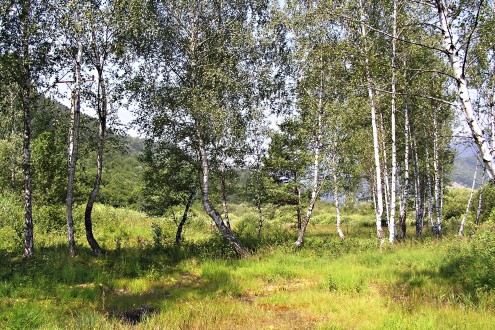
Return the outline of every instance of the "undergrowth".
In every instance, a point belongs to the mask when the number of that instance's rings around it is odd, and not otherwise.
[[[57,209],[38,210],[38,217],[54,217],[52,222],[45,219],[47,230],[37,230],[36,255],[31,259],[22,259],[19,245],[4,240],[0,241],[0,327],[8,329],[233,329],[237,328],[250,329],[268,328],[279,329],[309,328],[326,329],[387,329],[490,328],[495,322],[495,229],[489,223],[482,225],[471,239],[458,240],[454,226],[440,238],[435,238],[427,229],[422,240],[415,239],[412,228],[405,240],[380,250],[374,232],[371,215],[345,214],[345,240],[339,240],[331,221],[332,206],[324,205],[325,212],[316,213],[317,221],[310,223],[304,247],[295,251],[293,245],[297,232],[285,215],[275,212],[265,220],[261,236],[257,236],[258,220],[256,211],[244,205],[231,208],[234,230],[251,252],[251,257],[239,260],[197,204],[192,208],[181,244],[175,245],[175,225],[171,218],[149,218],[139,212],[96,205],[94,216],[96,237],[107,252],[102,258],[95,258],[84,241],[82,223],[82,207],[76,210],[78,254],[75,258],[68,257],[64,231],[58,229]],[[13,218],[2,214],[2,236],[17,235]],[[0,204],[4,209],[16,210],[16,201],[10,200]],[[136,323],[129,315],[139,315]]]

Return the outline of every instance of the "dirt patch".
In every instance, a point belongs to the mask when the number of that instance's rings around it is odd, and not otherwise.
[[[134,325],[139,323],[142,322],[145,316],[154,314],[156,310],[153,307],[146,305],[141,306],[141,307],[127,311],[121,315],[120,319],[125,323],[134,324]]]

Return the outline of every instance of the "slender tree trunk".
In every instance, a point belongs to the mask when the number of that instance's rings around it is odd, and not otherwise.
[[[31,99],[29,82],[23,86],[22,96],[24,136],[23,141],[23,161],[24,183],[24,205],[25,215],[24,238],[24,257],[30,257],[34,255],[34,235],[33,230],[32,207],[31,171],[31,151],[30,147],[31,137]]]
[[[69,247],[69,252],[70,256],[76,256],[76,249],[74,235],[73,204],[73,195],[76,166],[78,154],[78,141],[79,133],[80,111],[81,76],[82,44],[79,40],[78,45],[78,51],[76,59],[75,80],[75,88],[72,94],[71,119],[70,117],[68,144],[68,178],[66,202],[67,232]]]
[[[256,206],[258,211],[259,221],[258,223],[257,236],[259,240],[261,238],[261,234],[263,223],[263,216],[261,206],[261,200],[259,196],[257,197]]]
[[[24,236],[24,257],[32,257],[34,254],[34,234],[33,229],[32,206],[31,170],[31,151],[30,147],[31,139],[31,108],[32,104],[31,85],[31,75],[28,31],[30,28],[30,19],[31,5],[30,1],[25,1],[22,10],[22,14],[23,20],[22,24],[23,34],[23,70],[24,76],[21,88],[21,99],[23,110],[23,164],[24,186],[24,207],[25,213]]]
[[[196,194],[196,188],[194,188],[191,192],[187,201],[183,215],[179,224],[178,225],[176,233],[176,237],[175,244],[178,245],[180,244],[183,227],[187,220],[188,213],[193,201]]]
[[[479,160],[477,157],[477,161],[473,177],[472,186],[470,194],[466,208],[466,211],[461,222],[458,234],[459,237],[463,237],[464,232],[464,228],[467,217],[469,213],[469,210],[471,206],[472,200],[474,193],[476,181],[477,173],[479,165]]]
[[[376,120],[376,110],[374,100],[375,96],[372,86],[369,64],[366,27],[365,26],[365,15],[362,0],[359,0],[360,16],[361,36],[363,40],[365,56],[364,54],[366,80],[371,113],[373,136],[375,170],[376,202],[375,214],[377,235],[380,241],[380,247],[384,241],[384,237],[381,222],[383,211],[383,203],[382,182],[380,165],[379,148],[378,134]]]
[[[427,205],[428,215],[430,223],[433,229],[435,225],[433,221],[433,201],[432,190],[431,177],[430,160],[428,148],[426,148],[426,160],[427,190],[427,200],[428,204]]]
[[[332,158],[332,163],[333,187],[333,191],[334,203],[336,210],[336,224],[337,230],[339,237],[343,240],[345,237],[341,227],[341,220],[340,207],[338,189],[338,181],[336,171],[337,168],[336,163],[336,159],[335,161],[336,156],[334,155]]]
[[[418,150],[417,145],[415,137],[412,141],[413,150],[414,158],[414,172],[415,182],[414,180],[415,188],[415,208],[416,216],[415,214],[416,228],[416,236],[419,237],[422,235],[423,223],[424,214],[423,213],[424,204],[421,197],[421,183],[419,169],[419,161]]]
[[[296,241],[294,246],[298,248],[302,246],[306,229],[311,217],[312,212],[317,199],[319,194],[319,167],[320,149],[322,136],[323,106],[323,87],[323,75],[320,78],[320,88],[318,105],[317,114],[318,112],[317,127],[317,133],[314,152],[313,185],[312,193],[310,202],[305,218],[299,231],[298,239]]]
[[[404,140],[405,138],[404,161],[404,182],[401,196],[402,196],[400,204],[400,214],[399,223],[401,230],[401,239],[404,239],[406,236],[406,231],[407,209],[407,199],[409,187],[409,138],[410,130],[408,114],[408,110],[407,99],[406,104],[404,109],[405,125],[404,124],[405,133]]]
[[[16,135],[16,116],[15,95],[14,86],[11,86],[9,93],[10,111],[12,115],[11,120],[11,131],[9,136],[8,141],[15,146],[14,139]],[[16,186],[16,179],[17,153],[15,152],[10,155],[10,185],[13,192]]]
[[[229,219],[229,216],[227,204],[226,181],[225,176],[225,166],[226,165],[222,164],[220,169],[221,175],[221,180],[222,200],[222,204],[224,215],[225,222],[228,228],[230,229],[231,227]]]
[[[469,91],[462,62],[458,55],[459,51],[456,46],[450,27],[449,17],[447,7],[444,0],[437,0],[435,1],[441,26],[445,52],[448,57],[456,80],[459,97],[461,101],[461,105],[467,122],[477,146],[488,175],[491,181],[495,183],[495,163],[491,153],[490,146],[488,142],[485,138],[477,117],[474,112],[471,100],[469,95]]]
[[[250,254],[238,240],[234,233],[226,226],[220,214],[211,204],[209,200],[209,169],[207,155],[205,145],[198,126],[196,122],[196,136],[198,144],[198,150],[202,172],[201,187],[201,197],[203,206],[207,214],[211,217],[221,234],[229,243],[240,257],[246,257]]]
[[[495,81],[492,88],[492,99],[489,105],[491,116],[491,138],[492,142],[491,147],[491,151],[492,157],[495,157]],[[495,64],[494,66],[494,72],[495,70]],[[495,71],[493,75],[495,76]]]
[[[477,227],[480,223],[480,219],[482,210],[483,198],[482,190],[480,190],[480,192],[478,202],[477,212],[475,222],[475,223]],[[485,182],[485,177],[483,174],[482,180],[481,187],[483,187]]]
[[[483,189],[482,189],[485,183],[485,174],[483,171],[481,186],[480,184],[480,189],[479,194],[478,203],[475,221],[475,226],[474,226],[470,236],[474,236],[478,228],[480,223],[480,219],[482,210],[483,200]]]
[[[85,230],[88,243],[96,256],[101,256],[104,252],[94,237],[92,223],[92,211],[101,183],[103,171],[103,157],[106,131],[107,109],[107,101],[106,88],[103,73],[103,69],[100,62],[98,53],[95,45],[93,45],[93,50],[95,54],[96,64],[98,75],[97,109],[99,122],[99,130],[97,152],[97,171],[92,192],[90,193],[85,210]]]
[[[437,236],[441,235],[442,228],[441,217],[441,201],[440,172],[439,157],[438,152],[439,154],[438,148],[439,150],[438,143],[439,143],[438,138],[438,120],[437,115],[438,114],[434,113],[434,149],[433,147],[434,154],[434,163],[433,161],[434,169],[434,196],[436,221],[433,227],[434,233]]]
[[[298,186],[297,186],[294,188],[294,192],[297,197],[296,213],[297,219],[297,229],[300,230],[301,230],[302,226],[302,220],[301,201],[301,194],[300,190]],[[294,180],[296,185],[298,185],[298,177],[297,172],[294,172]]]
[[[384,126],[384,122],[382,112],[379,116],[380,118],[380,131],[382,146],[382,150],[383,158],[382,156],[383,164],[383,182],[385,205],[385,211],[387,223],[390,218],[390,184],[388,168],[387,163],[388,155],[387,157],[386,136]]]
[[[396,140],[396,72],[395,74],[396,66],[396,51],[397,29],[397,0],[393,0],[393,19],[392,34],[393,36],[391,41],[392,45],[391,68],[392,75],[391,80],[391,89],[392,93],[391,106],[391,130],[392,146],[391,144],[392,151],[391,174],[390,201],[389,235],[389,242],[393,244],[396,232],[395,227],[396,197],[396,183],[397,163]]]

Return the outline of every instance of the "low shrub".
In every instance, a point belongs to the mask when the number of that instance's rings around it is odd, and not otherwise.
[[[475,298],[481,292],[495,291],[495,227],[492,226],[486,230],[481,230],[474,236],[472,240],[465,244],[456,244],[449,250],[447,259],[440,268],[440,273],[451,281],[459,284]]]

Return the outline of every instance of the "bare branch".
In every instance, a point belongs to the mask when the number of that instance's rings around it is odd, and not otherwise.
[[[407,93],[395,92],[395,94],[400,95],[404,95],[418,97],[433,100],[441,102],[457,108],[459,105],[444,99],[438,98],[433,96],[416,94]],[[392,92],[387,90],[376,87],[373,87],[376,91],[383,92],[383,93],[392,94]]]
[[[417,69],[413,69],[405,68],[402,70],[415,72],[422,73],[435,73],[439,74],[444,75],[455,80],[456,78],[452,75],[448,73],[442,71],[434,70]]]
[[[385,31],[376,28],[364,22],[362,22],[351,17],[346,15],[341,14],[337,14],[341,17],[347,20],[358,23],[362,23],[363,24],[371,30],[375,32],[377,32],[388,37],[410,44],[425,48],[446,54],[448,53],[444,50],[431,45],[427,45],[422,43],[397,37],[392,36],[391,34]]]
[[[480,11],[481,11],[481,7],[483,3],[483,0],[481,0],[479,5],[477,9],[477,12],[474,24],[470,32],[467,40],[466,45],[463,63],[462,70],[462,72],[465,72],[465,68],[466,62],[468,55],[469,48],[470,44],[474,31],[475,31],[478,24]]]

